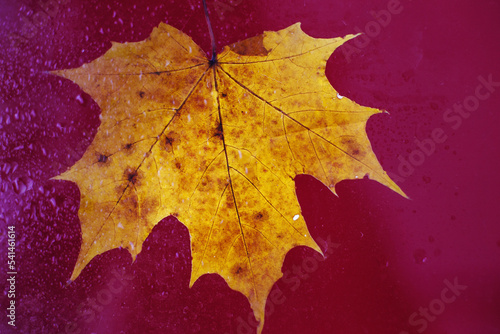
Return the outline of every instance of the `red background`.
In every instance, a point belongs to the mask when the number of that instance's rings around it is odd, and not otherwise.
[[[434,2],[401,0],[402,12],[349,59],[338,49],[328,62],[327,76],[337,91],[361,104],[390,111],[371,118],[366,127],[374,150],[385,170],[397,175],[400,156],[406,158],[418,148],[414,141],[429,138],[434,128],[442,128],[447,138],[413,173],[397,182],[412,200],[406,199],[370,180],[343,181],[337,185],[338,198],[311,176],[296,177],[297,193],[309,229],[316,240],[329,238],[339,246],[293,289],[281,279],[273,288],[282,290],[284,302],[268,312],[263,333],[416,333],[420,326],[411,326],[407,317],[439,297],[447,279],[468,287],[429,324],[424,333],[500,333],[500,231],[498,215],[499,184],[500,87],[454,131],[442,118],[445,111],[474,93],[480,75],[500,81],[499,61],[500,2],[488,0]],[[93,100],[72,83],[47,74],[50,70],[77,67],[100,56],[110,47],[110,42],[141,41],[162,21],[181,29],[209,53],[210,42],[200,1],[143,1],[67,0],[56,8],[42,9],[38,1],[1,1],[0,6],[0,178],[1,218],[0,277],[3,288],[0,333],[239,333],[247,333],[237,319],[246,319],[251,311],[247,300],[215,275],[204,276],[189,290],[190,259],[188,230],[173,217],[166,218],[155,227],[134,264],[127,250],[113,250],[95,258],[74,283],[67,285],[80,247],[79,192],[75,183],[49,180],[73,164],[82,155],[98,129],[100,109]],[[387,0],[347,1],[305,0],[284,1],[220,0],[217,6],[208,0],[219,51],[224,45],[271,30],[278,30],[300,21],[305,32],[314,37],[336,37],[352,33],[374,19],[370,12],[387,9]],[[7,247],[6,226],[16,225],[17,239],[16,330],[7,325],[6,308]],[[315,253],[299,247],[289,252],[282,270],[288,272]],[[116,272],[123,273],[120,283],[112,279]]]

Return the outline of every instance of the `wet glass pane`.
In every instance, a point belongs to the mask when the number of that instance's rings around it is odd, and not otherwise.
[[[409,198],[402,196],[368,177],[338,182],[333,191],[312,175],[297,175],[294,180],[301,212],[289,220],[305,219],[309,232],[325,256],[305,246],[292,249],[283,261],[282,278],[276,281],[267,299],[264,333],[492,333],[500,333],[500,231],[497,209],[499,195],[500,81],[499,60],[500,2],[487,0],[430,2],[403,0],[337,1],[321,0],[207,0],[217,55],[227,45],[301,22],[302,31],[315,38],[331,38],[362,33],[336,50],[326,63],[326,76],[341,98],[346,97],[356,103],[386,111],[370,117],[365,130],[381,166]],[[212,53],[212,43],[201,0],[170,1],[52,0],[1,0],[0,5],[0,276],[2,291],[0,333],[256,333],[258,325],[247,298],[215,273],[202,276],[190,287],[192,265],[190,230],[173,214],[157,219],[134,262],[130,252],[135,245],[114,248],[93,258],[74,282],[70,280],[82,243],[81,217],[82,193],[75,182],[52,179],[77,164],[92,143],[103,120],[99,103],[78,85],[51,72],[57,70],[77,68],[102,56],[116,43],[142,42],[162,21],[188,35],[207,54],[207,63]],[[108,162],[108,153],[96,154],[96,163]],[[151,97],[141,90],[136,99]],[[167,137],[163,144],[172,146],[173,138]],[[251,52],[259,53],[256,44],[250,44]],[[132,185],[136,174],[127,176]],[[213,135],[223,138],[222,130]]]

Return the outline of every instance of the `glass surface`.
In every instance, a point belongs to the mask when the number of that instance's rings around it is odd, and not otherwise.
[[[311,249],[297,248],[289,252],[283,266],[284,277],[272,289],[276,300],[269,299],[263,333],[395,333],[484,333],[500,333],[500,230],[498,215],[499,186],[500,96],[499,46],[500,2],[487,0],[428,2],[424,1],[236,0],[208,1],[218,52],[225,45],[272,30],[281,29],[300,21],[304,31],[314,37],[330,38],[360,32],[365,34],[333,54],[326,68],[327,77],[340,94],[364,105],[389,111],[371,118],[366,130],[379,161],[411,199],[406,199],[371,180],[342,181],[336,186],[338,197],[311,176],[303,175],[296,177],[297,195],[310,232],[328,257],[320,262]],[[152,230],[134,264],[127,250],[114,249],[93,259],[75,282],[67,283],[78,255],[81,240],[78,213],[80,194],[75,183],[50,180],[74,164],[90,145],[99,125],[100,107],[74,83],[49,74],[52,70],[78,67],[102,55],[114,42],[143,41],[160,22],[166,22],[191,36],[209,55],[211,44],[200,0],[174,1],[45,0],[31,1],[3,0],[0,4],[0,275],[2,290],[0,333],[255,333],[255,323],[246,297],[234,291],[217,275],[206,275],[189,288],[191,265],[189,230],[173,217],[166,217]],[[15,226],[15,274],[9,274],[9,226]],[[15,301],[15,329],[8,322],[10,302]]]

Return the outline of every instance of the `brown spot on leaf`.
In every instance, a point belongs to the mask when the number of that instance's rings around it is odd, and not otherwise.
[[[164,141],[164,146],[166,151],[168,152],[173,151],[173,148],[174,144],[177,145],[179,145],[180,141],[179,137],[177,133],[173,131],[171,131],[167,134],[166,135]]]
[[[222,125],[220,122],[216,128],[214,135],[214,137],[217,137],[222,140],[224,138],[223,134],[223,130]]]
[[[145,96],[145,92],[141,91],[139,91],[139,95],[141,99],[142,98]]]
[[[132,148],[133,144],[131,143],[129,143],[124,146],[125,150],[130,150]]]
[[[124,203],[129,203],[131,204],[131,208],[129,208],[129,210],[131,213],[136,211],[139,205],[136,197],[131,197]],[[130,210],[131,209],[133,210]]]
[[[177,169],[181,169],[182,168],[182,164],[180,162],[176,162],[175,165],[175,166]]]
[[[231,210],[235,208],[235,204],[233,198],[228,198],[227,202],[226,203],[226,208]],[[230,192],[229,191],[225,192],[229,195],[226,196],[228,197],[230,196]]]
[[[228,185],[229,187],[229,183],[223,180],[219,179],[217,179],[217,182],[219,189],[223,189],[227,187]]]
[[[250,56],[267,56],[270,51],[265,48],[263,43],[264,35],[259,35],[234,44],[230,47],[234,52],[241,55]]]
[[[128,182],[133,183],[131,184],[136,184],[138,180],[138,172],[134,169],[130,168],[126,168],[128,169],[125,172],[125,176]]]
[[[269,218],[269,214],[265,211],[260,211],[255,214],[254,213],[253,219],[256,221],[263,221],[268,219]]]
[[[222,98],[223,97],[227,97],[227,94],[225,93],[221,93]]]
[[[102,163],[106,163],[108,160],[108,156],[107,156],[103,154],[99,154],[98,158],[98,162]]]
[[[239,274],[244,270],[239,266],[236,271],[236,272],[234,273]]]
[[[355,157],[358,159],[363,159],[366,154],[365,150],[363,150],[363,148],[356,140],[351,137],[343,137],[341,140],[341,145],[344,150],[351,156]]]

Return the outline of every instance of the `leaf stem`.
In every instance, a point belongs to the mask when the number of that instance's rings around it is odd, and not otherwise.
[[[217,62],[216,46],[215,39],[214,35],[209,16],[206,0],[203,0],[203,5],[206,19],[208,27],[212,45],[212,57],[210,61],[211,66]]]

